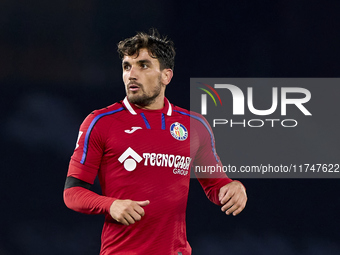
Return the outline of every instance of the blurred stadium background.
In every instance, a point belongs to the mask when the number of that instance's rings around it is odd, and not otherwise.
[[[177,51],[174,78],[166,95],[172,103],[189,109],[189,77],[338,77],[340,73],[340,36],[339,1],[286,1],[186,1],[172,0],[163,2],[154,0],[138,1],[96,1],[92,0],[74,1],[21,1],[1,0],[0,5],[0,74],[1,108],[3,112],[1,131],[1,156],[2,182],[0,224],[0,255],[59,255],[78,254],[87,255],[98,254],[103,217],[82,215],[67,209],[62,200],[63,187],[69,160],[76,142],[79,125],[89,112],[122,99],[125,93],[121,77],[121,65],[116,52],[117,42],[140,31],[146,31],[153,26],[174,40]],[[276,255],[333,255],[340,253],[339,234],[339,180],[325,179],[243,179],[250,197],[246,210],[237,217],[225,217],[218,207],[208,201],[196,180],[192,180],[187,215],[188,238],[193,248],[193,254]]]

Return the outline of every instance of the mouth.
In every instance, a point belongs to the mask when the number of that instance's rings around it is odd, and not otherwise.
[[[133,83],[128,85],[128,90],[131,91],[138,91],[140,88],[140,86],[136,84]]]

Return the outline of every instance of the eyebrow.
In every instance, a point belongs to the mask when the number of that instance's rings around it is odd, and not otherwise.
[[[138,61],[137,60],[137,64],[151,64],[151,61],[146,59],[144,61],[143,59]],[[122,65],[131,65],[129,61],[124,61],[123,60]]]
[[[141,64],[151,64],[151,61],[149,60],[139,60],[138,63]]]

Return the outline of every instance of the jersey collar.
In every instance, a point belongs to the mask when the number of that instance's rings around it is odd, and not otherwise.
[[[171,116],[172,114],[172,106],[168,99],[166,98],[164,98],[164,106],[162,109],[158,110],[147,110],[136,107],[135,105],[130,103],[127,98],[126,96],[123,101],[123,104],[128,111],[133,115],[137,115],[138,112],[149,111],[159,111],[165,113],[166,115]]]

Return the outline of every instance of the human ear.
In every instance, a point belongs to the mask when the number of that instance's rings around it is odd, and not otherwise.
[[[170,82],[173,76],[173,70],[169,68],[167,69],[163,69],[162,72],[161,79],[162,77],[162,82],[164,85],[168,85]]]

